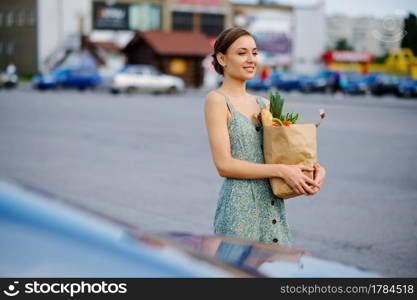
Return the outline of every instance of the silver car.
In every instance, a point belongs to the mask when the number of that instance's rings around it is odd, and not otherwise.
[[[185,86],[184,82],[181,78],[174,76],[164,74],[160,72],[151,65],[127,65],[113,76],[111,84],[111,92],[114,93],[125,92],[130,93],[138,91],[155,92],[175,93],[184,91]]]

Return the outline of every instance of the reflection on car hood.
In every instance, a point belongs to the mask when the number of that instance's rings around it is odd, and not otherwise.
[[[205,235],[195,235],[171,232],[159,234],[166,239],[174,241],[183,248],[204,255],[215,258],[232,265],[243,269],[256,271],[267,277],[379,277],[380,275],[353,267],[317,258],[312,256],[307,252],[302,250],[271,245],[267,244],[241,240],[225,237]]]

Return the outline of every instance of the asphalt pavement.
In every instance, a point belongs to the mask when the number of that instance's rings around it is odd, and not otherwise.
[[[179,95],[155,95],[151,94],[113,95],[103,90],[82,92],[69,90],[40,92],[32,90],[28,85],[10,91],[0,90],[0,178],[17,180],[32,185],[73,202],[152,231],[182,231],[200,234],[213,234],[212,225],[218,192],[223,179],[218,176],[211,159],[204,122],[203,108],[206,90],[189,90]],[[302,123],[317,122],[320,108],[326,109],[327,116],[318,130],[318,145],[319,161],[327,170],[327,180],[321,191],[314,197],[299,197],[287,200],[286,205],[294,246],[310,251],[313,255],[362,268],[388,276],[417,276],[417,99],[403,99],[387,96],[378,98],[369,96],[344,97],[316,94],[307,95],[294,92],[283,94],[287,100],[284,112],[298,112]]]

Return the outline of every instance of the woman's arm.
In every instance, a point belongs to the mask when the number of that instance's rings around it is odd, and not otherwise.
[[[205,118],[211,152],[214,163],[220,176],[225,177],[241,179],[250,179],[279,177],[283,178],[290,187],[299,194],[310,195],[314,194],[312,186],[318,187],[317,183],[305,175],[302,171],[314,171],[314,169],[306,166],[275,164],[262,164],[250,162],[233,158],[231,154],[229,135],[227,125],[228,108],[223,96],[212,91],[207,97],[205,103]]]
[[[262,164],[250,162],[233,158],[231,154],[229,135],[227,125],[228,120],[227,118],[228,110],[227,105],[222,95],[212,92],[208,94],[205,103],[205,119],[206,125],[212,157],[217,170],[220,176],[225,177],[244,179],[266,178],[273,177],[279,177],[282,175],[280,166],[275,164]]]

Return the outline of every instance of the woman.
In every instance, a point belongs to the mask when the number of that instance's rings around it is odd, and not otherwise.
[[[213,63],[216,72],[224,76],[223,84],[216,90],[208,94],[205,103],[205,118],[211,152],[213,160],[220,176],[226,178],[220,190],[214,222],[214,234],[284,246],[291,246],[291,240],[283,200],[273,195],[268,178],[273,177],[283,178],[298,194],[313,195],[320,189],[325,177],[325,169],[319,166],[312,168],[306,166],[275,164],[265,164],[262,149],[262,131],[259,121],[259,115],[262,107],[269,109],[269,100],[248,94],[245,87],[246,81],[254,77],[257,65],[257,52],[255,40],[250,33],[237,27],[224,30],[218,37],[214,46]],[[315,171],[315,181],[304,175],[301,171]]]

